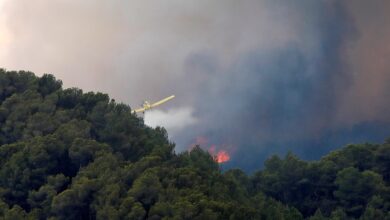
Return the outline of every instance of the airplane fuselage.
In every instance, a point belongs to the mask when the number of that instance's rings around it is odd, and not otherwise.
[[[144,101],[143,105],[141,106],[143,107],[135,110],[133,110],[133,113],[138,113],[140,112],[145,113],[145,111],[149,110],[158,106],[166,102],[171,100],[172,99],[176,97],[173,95],[171,96],[170,96],[166,98],[152,104],[151,105],[148,101]]]

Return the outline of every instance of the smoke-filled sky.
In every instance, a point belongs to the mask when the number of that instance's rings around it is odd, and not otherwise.
[[[390,134],[390,0],[317,0],[246,0],[186,1],[178,0],[154,1],[44,0],[25,1],[21,0],[0,0],[0,66],[9,70],[30,70],[38,74],[51,73],[64,82],[65,87],[78,87],[86,91],[104,91],[118,101],[137,107],[145,99],[153,101],[175,94],[177,98],[161,107],[146,114],[145,122],[151,126],[164,125],[175,143],[177,151],[187,150],[192,143],[201,143],[206,149],[212,146],[231,153],[231,159],[224,167],[239,167],[249,171],[261,167],[265,158],[274,153],[283,154],[290,150],[305,159],[317,159],[328,152],[345,144],[368,141],[381,142]]]

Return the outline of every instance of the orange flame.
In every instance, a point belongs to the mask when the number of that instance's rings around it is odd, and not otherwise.
[[[217,150],[217,148],[225,148],[230,145],[228,145],[222,144],[224,145],[217,145],[213,144],[209,147],[208,151],[211,156],[212,154],[212,156],[217,163],[223,163],[229,161],[231,157],[227,150]],[[196,137],[195,141],[196,142],[191,145],[190,144],[189,151],[191,151],[196,145],[203,146],[208,145],[208,140],[207,138],[202,136],[197,136],[199,137]],[[232,147],[227,147],[230,148]]]
[[[226,151],[222,150],[220,151],[219,151],[215,157],[215,159],[218,163],[222,163],[226,162],[230,160],[230,156]]]
[[[228,161],[230,160],[230,156],[227,151],[223,150],[219,150],[216,154],[216,145],[211,145],[211,146],[208,151],[214,158],[215,161],[219,163],[223,163]]]

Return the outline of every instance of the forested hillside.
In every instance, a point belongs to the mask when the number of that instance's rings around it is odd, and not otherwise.
[[[249,175],[238,169],[223,171],[210,155],[197,146],[191,152],[175,153],[173,143],[169,142],[164,128],[151,128],[145,125],[142,119],[131,113],[130,106],[116,103],[105,94],[88,92],[84,93],[78,88],[62,89],[62,83],[51,75],[36,77],[33,73],[21,71],[17,72],[0,69],[0,216],[5,219],[225,219],[364,219],[390,219],[390,141],[380,144],[349,145],[324,157],[320,161],[306,162],[289,153],[283,159],[275,155],[266,161],[264,169]]]

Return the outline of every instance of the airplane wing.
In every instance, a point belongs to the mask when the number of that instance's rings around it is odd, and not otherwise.
[[[139,109],[134,110],[131,112],[136,113],[143,112],[147,109],[143,108],[139,108]]]
[[[151,107],[153,108],[162,104],[176,97],[173,95],[171,96],[170,96],[166,98],[152,104]]]

